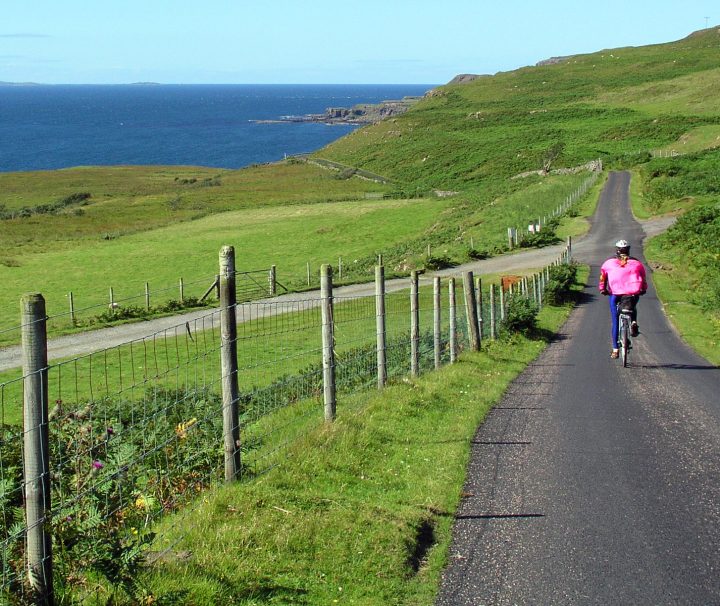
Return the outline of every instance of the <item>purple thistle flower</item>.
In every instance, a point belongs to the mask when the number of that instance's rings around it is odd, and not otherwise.
[[[112,426],[109,426],[107,429],[107,434],[110,435],[114,435],[114,430]]]
[[[104,466],[104,464],[99,460],[94,460],[92,464],[93,468],[98,470],[103,468]]]

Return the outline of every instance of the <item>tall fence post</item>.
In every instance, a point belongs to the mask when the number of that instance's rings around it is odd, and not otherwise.
[[[145,306],[147,311],[151,310],[150,309],[150,289],[149,284],[147,281],[145,284]]]
[[[49,530],[49,517],[51,509],[51,496],[49,452],[47,347],[47,333],[45,300],[41,294],[24,295],[21,302],[22,348],[23,356],[24,420],[23,465],[26,527],[26,555],[28,579],[36,598],[36,604],[49,605],[53,604],[52,557],[52,542]]]
[[[419,342],[420,338],[419,317],[419,281],[417,271],[411,271],[411,362],[411,372],[412,376],[419,376],[419,371],[420,367],[419,360]]]
[[[335,421],[336,413],[336,395],[335,372],[334,338],[333,292],[332,275],[332,269],[330,265],[324,263],[321,267],[320,285],[321,289],[322,340],[322,350],[324,405],[324,417],[327,422]]]
[[[184,282],[182,277],[180,277],[179,280],[179,299],[180,303],[184,303]]]
[[[457,356],[457,328],[456,305],[456,295],[455,278],[450,277],[448,281],[449,299],[449,334],[450,356],[450,362],[455,363]]]
[[[483,312],[484,314],[483,303],[482,279],[478,277],[477,280],[477,286],[476,303],[477,307],[478,327],[479,342],[478,345],[480,349],[482,347],[483,331],[484,327]]]
[[[269,295],[273,298],[276,294],[276,265],[271,265],[269,276],[268,281],[269,279]]]
[[[505,321],[505,291],[501,282],[499,289],[499,319],[501,323]]]
[[[232,482],[238,478],[241,470],[240,430],[239,425],[239,400],[237,342],[237,321],[235,271],[235,252],[233,246],[222,246],[219,257],[219,286],[221,337],[221,345],[220,349],[221,359],[223,410],[225,481]]]
[[[386,322],[385,299],[385,287],[384,268],[381,264],[375,267],[376,323],[377,357],[377,377],[378,389],[382,389],[385,385],[387,380],[386,347]]]
[[[490,307],[489,311],[490,327],[490,337],[494,342],[497,338],[496,313],[495,312],[496,308],[495,297],[495,284],[490,284]]]
[[[474,276],[472,271],[468,271],[463,273],[463,284],[465,300],[465,304],[468,327],[470,346],[472,351],[480,351],[480,334],[477,311],[477,305],[474,287]]]
[[[434,365],[436,369],[441,367],[441,279],[437,276],[433,278],[433,331],[434,353]]]

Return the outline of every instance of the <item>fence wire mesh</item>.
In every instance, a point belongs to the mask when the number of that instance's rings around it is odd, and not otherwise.
[[[221,311],[215,310],[199,318],[118,346],[52,364],[45,369],[48,408],[48,443],[39,458],[48,461],[53,516],[38,520],[52,536],[54,589],[79,602],[88,590],[88,577],[128,583],[147,554],[170,548],[162,536],[157,536],[161,517],[178,526],[200,494],[222,481],[225,460],[221,352],[223,348]],[[286,458],[289,445],[323,422],[323,370],[321,298],[314,296],[293,301],[243,302],[232,310],[237,320],[238,444],[241,464],[239,476],[244,480],[265,472]],[[23,429],[24,384],[30,378],[17,376],[0,383],[0,553],[2,560],[0,603],[22,603],[32,597],[27,578],[27,538],[32,530],[25,519],[25,492],[36,478],[23,477],[24,457],[22,443],[35,428]],[[334,297],[334,345],[337,394],[350,394],[378,385],[377,296]],[[451,343],[456,343],[458,353],[468,345],[468,323],[462,283],[456,289],[454,313],[456,336],[451,339],[448,289],[443,288],[440,300],[440,321],[437,325],[432,284],[419,287],[419,372],[434,368],[437,328],[441,364],[451,361]],[[393,380],[411,373],[411,300],[409,288],[384,295],[386,377]],[[490,291],[484,286],[480,303],[484,339],[490,338]]]
[[[124,320],[149,317],[158,314],[165,314],[217,304],[217,276],[203,276],[191,279],[180,279],[174,285],[140,284],[125,286],[110,287],[104,292],[67,292],[48,301],[48,332],[53,334],[71,329],[99,327]],[[237,300],[242,302],[256,300],[272,295],[274,291],[273,275],[270,269],[235,272]],[[0,345],[19,342],[20,326],[0,326]]]

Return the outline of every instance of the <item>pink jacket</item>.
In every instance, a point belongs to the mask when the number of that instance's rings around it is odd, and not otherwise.
[[[643,264],[636,259],[630,257],[623,263],[620,259],[612,257],[601,265],[599,287],[601,291],[607,289],[611,294],[620,295],[632,295],[644,293],[647,289],[646,273]]]

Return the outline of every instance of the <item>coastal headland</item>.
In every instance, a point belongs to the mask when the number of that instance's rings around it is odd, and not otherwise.
[[[303,123],[310,122],[330,124],[353,124],[357,125],[372,124],[387,118],[403,114],[414,104],[423,97],[417,96],[406,96],[398,100],[387,100],[374,104],[357,104],[349,108],[345,107],[328,107],[324,113],[297,115],[288,115],[272,120],[251,120],[256,123]]]

